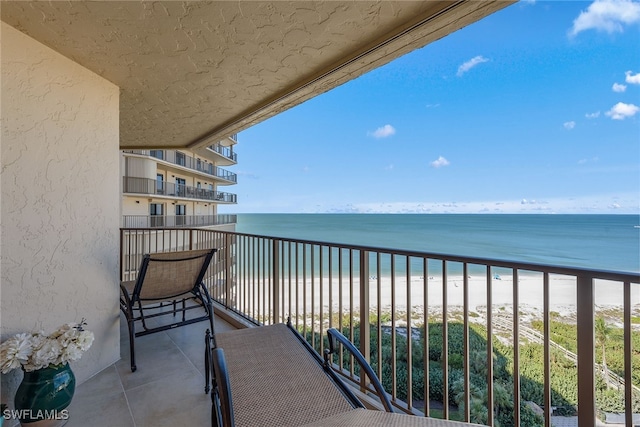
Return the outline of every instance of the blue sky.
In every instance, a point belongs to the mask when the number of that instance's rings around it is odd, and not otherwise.
[[[220,213],[314,212],[535,213],[640,213],[640,1],[530,1],[516,3],[474,24],[240,133],[236,147],[239,164],[229,169],[238,174],[238,185],[223,189],[238,194],[238,205],[220,207]]]

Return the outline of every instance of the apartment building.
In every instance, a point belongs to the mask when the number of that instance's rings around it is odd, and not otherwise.
[[[218,206],[222,204],[237,204],[237,195],[226,191],[226,187],[237,183],[237,175],[222,167],[235,165],[238,160],[233,148],[237,142],[237,133],[213,145],[193,150],[185,149],[123,150],[121,156],[122,227],[207,227],[214,226],[233,231],[236,223],[234,215],[218,215]]]

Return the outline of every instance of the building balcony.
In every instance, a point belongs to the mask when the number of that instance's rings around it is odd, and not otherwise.
[[[122,191],[124,195],[138,194],[151,195],[162,198],[177,199],[197,200],[228,204],[233,204],[237,203],[237,195],[229,193],[166,182],[159,182],[156,180],[146,178],[130,177],[125,176],[123,179],[123,189]]]
[[[609,397],[620,399],[622,417],[629,426],[640,403],[640,357],[632,342],[638,341],[640,331],[635,320],[640,316],[640,274],[612,272],[309,241],[251,235],[223,231],[188,229],[121,229],[121,280],[134,279],[143,253],[212,247],[219,248],[205,281],[219,310],[250,326],[290,321],[321,355],[326,346],[326,328],[338,327],[358,346],[381,379],[396,410],[418,415],[475,422],[488,425],[551,426],[565,421],[567,417],[554,418],[559,414],[570,415],[574,425],[596,425],[596,414],[600,415],[600,391],[605,383]],[[607,345],[607,364],[602,363],[602,343],[596,339],[597,320],[604,315],[615,329],[617,352]],[[209,408],[200,386],[202,373],[190,378],[189,402],[181,405],[203,411]],[[358,383],[357,374],[346,359],[337,369],[346,380]],[[620,295],[615,309],[600,299]],[[201,352],[203,344],[195,339],[196,348],[183,350],[187,354]],[[541,412],[536,425],[530,422],[534,409]],[[160,414],[151,404],[140,412]],[[182,336],[172,339],[182,346]],[[201,339],[202,327],[194,335]],[[524,308],[538,304],[534,311]]]
[[[237,155],[232,148],[227,146],[223,146],[223,145],[219,143],[207,147],[208,150],[212,151],[217,154],[220,158],[220,164],[230,165],[237,163]],[[237,142],[237,134],[235,134],[229,138]]]
[[[206,162],[202,160],[174,150],[125,150],[124,153],[152,157],[160,163],[172,166],[176,166],[181,169],[198,172],[207,176],[214,178],[222,184],[237,184],[237,176],[236,174],[216,166],[212,163]],[[219,153],[233,154],[228,147],[219,146],[214,152]],[[224,154],[223,157],[227,158]]]
[[[166,215],[123,215],[122,227],[126,228],[139,228],[184,227],[204,227],[233,224],[237,224],[237,215],[226,215],[221,214],[217,215],[174,215],[170,216]]]

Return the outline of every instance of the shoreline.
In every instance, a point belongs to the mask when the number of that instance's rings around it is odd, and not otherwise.
[[[330,304],[333,312],[339,311],[341,298],[343,311],[348,311],[350,306],[353,311],[359,311],[360,303],[359,278],[353,277],[353,292],[350,292],[350,282],[348,277],[342,279],[342,297],[340,298],[339,280],[335,276],[329,284],[328,278],[323,278],[321,287],[319,279],[307,279],[304,287],[301,279],[298,283],[297,293],[295,278],[291,280],[291,298],[289,294],[289,281],[285,279],[279,282],[280,298],[287,306],[291,300],[291,309],[295,310],[297,297],[297,304],[299,312],[305,307],[308,313],[312,310],[318,315],[321,305],[324,313],[328,311]],[[370,277],[368,285],[369,289],[369,309],[376,312],[379,305],[381,312],[390,312],[393,305],[396,312],[407,312],[407,308],[411,307],[411,313],[423,314],[425,304],[425,279],[420,276],[410,276],[409,287],[405,276],[393,279],[389,277]],[[450,312],[452,308],[464,308],[464,277],[460,275],[449,275],[446,289],[440,276],[426,278],[426,302],[430,312],[437,309],[442,310],[445,301]],[[549,310],[564,316],[574,315],[576,310],[577,287],[575,277],[551,275],[549,281]],[[520,275],[518,279],[518,306],[520,311],[543,312],[543,276]],[[605,281],[596,279],[594,289],[594,298],[596,309],[623,308],[623,283]],[[491,279],[491,306],[506,311],[513,307],[513,279],[510,275]],[[477,276],[468,276],[468,304],[469,312],[486,312],[487,305],[487,279],[485,275]],[[632,312],[640,315],[640,286],[632,285]],[[262,292],[262,281],[258,289]]]

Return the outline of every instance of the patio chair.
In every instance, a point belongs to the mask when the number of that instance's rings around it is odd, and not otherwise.
[[[290,325],[277,324],[208,335],[205,359],[205,376],[212,384],[212,427],[234,427],[225,415],[232,411],[236,425],[246,427],[270,425],[283,427],[297,426],[362,406],[360,402],[333,371],[325,371],[323,360]],[[215,349],[223,349],[226,360],[227,381],[224,377],[224,371],[219,365],[221,353],[214,357]],[[228,398],[217,398],[229,391]],[[226,391],[220,384],[230,384]],[[226,408],[223,402],[229,402]]]
[[[137,368],[135,358],[135,338],[185,325],[208,320],[212,329],[214,324],[212,300],[203,282],[204,276],[211,261],[216,249],[196,250],[148,254],[143,257],[137,279],[121,283],[120,308],[127,320],[130,348],[131,371],[135,372]],[[173,316],[170,322],[158,322],[158,318],[169,315]],[[202,315],[191,315],[195,309],[204,310]],[[140,322],[143,330],[136,332],[135,326],[136,322]]]
[[[247,427],[268,425],[281,427],[294,426],[320,427],[325,426],[352,426],[373,427],[378,426],[469,427],[471,424],[394,413],[388,398],[377,377],[358,349],[336,329],[330,329],[330,348],[325,354],[324,362],[302,336],[287,323],[235,331],[212,336],[208,330],[205,337],[207,350],[205,357],[207,381],[211,378],[212,392],[212,427],[233,427],[237,426]],[[330,361],[330,356],[336,348],[332,341],[337,341],[353,354],[372,383],[386,411],[368,410],[345,383],[336,375]],[[214,342],[218,347],[212,348]]]

